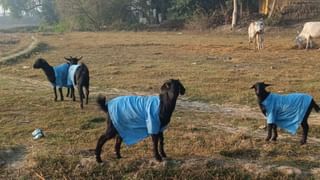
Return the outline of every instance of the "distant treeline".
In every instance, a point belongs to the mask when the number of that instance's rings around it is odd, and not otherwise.
[[[163,28],[169,28],[174,29],[183,27],[188,28],[206,29],[225,24],[231,24],[234,1],[237,1],[238,26],[253,19],[259,18],[259,8],[263,2],[269,2],[262,0],[0,0],[0,5],[2,6],[4,15],[9,14],[14,17],[31,16],[36,16],[41,18],[42,25],[41,26],[42,30],[54,30],[58,31],[75,30],[97,31],[101,30],[116,29]]]
[[[18,18],[14,18],[10,16],[0,16],[0,29],[8,29],[22,27],[39,26],[40,24],[40,18],[36,16],[30,16]]]

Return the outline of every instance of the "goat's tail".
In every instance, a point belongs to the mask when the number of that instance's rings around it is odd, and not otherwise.
[[[313,100],[312,99],[313,103],[313,108],[314,108],[316,112],[320,112],[320,108],[318,104]]]
[[[99,106],[104,112],[108,113],[108,109],[106,103],[106,97],[101,95],[102,94],[98,95],[97,100],[96,101]]]

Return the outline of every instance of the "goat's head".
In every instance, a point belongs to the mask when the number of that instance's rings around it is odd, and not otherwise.
[[[255,26],[256,32],[261,33],[265,32],[264,31],[264,23],[262,19],[261,19],[257,21],[255,21]]]
[[[78,57],[74,57],[70,56],[69,58],[65,57],[64,56],[65,61],[66,59],[68,63],[73,65],[78,64],[78,60],[79,62],[82,58],[82,56]]]
[[[297,37],[296,35],[295,42],[299,49],[301,49],[302,48],[304,44],[306,39],[303,37],[298,35]]]
[[[263,101],[269,93],[269,92],[266,91],[266,87],[270,86],[272,84],[267,84],[263,82],[258,82],[254,84],[251,88],[251,89],[255,89],[255,93],[256,95],[259,99],[259,100]]]
[[[33,68],[38,69],[43,67],[48,64],[46,60],[42,58],[38,58],[33,65]]]
[[[185,89],[181,82],[179,80],[171,79],[169,80],[167,80],[161,87],[161,94],[168,93],[169,93],[176,97],[180,94],[180,95],[184,95],[185,93]]]

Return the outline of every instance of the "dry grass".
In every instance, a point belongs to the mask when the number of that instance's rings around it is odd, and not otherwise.
[[[295,138],[281,132],[279,142],[267,144],[263,140],[265,131],[257,129],[263,122],[262,116],[253,116],[240,112],[234,113],[214,111],[199,111],[192,107],[184,108],[177,107],[166,135],[166,145],[167,153],[170,157],[165,163],[152,162],[151,143],[149,139],[129,148],[122,147],[123,158],[118,161],[113,153],[113,142],[109,142],[105,145],[102,158],[107,162],[103,165],[97,165],[92,158],[92,151],[98,138],[105,129],[104,115],[95,105],[94,100],[98,93],[103,93],[110,97],[130,92],[157,93],[162,82],[170,78],[180,78],[187,90],[185,100],[198,101],[229,106],[233,105],[251,107],[251,111],[259,114],[253,92],[249,88],[255,81],[264,81],[276,85],[269,89],[278,92],[289,92],[298,91],[312,94],[316,100],[320,99],[319,86],[319,51],[314,50],[307,51],[292,49],[295,30],[290,31],[284,30],[279,31],[273,30],[266,34],[266,49],[260,52],[248,48],[246,35],[242,33],[213,33],[201,34],[186,32],[181,33],[171,32],[122,32],[92,33],[86,32],[46,35],[37,34],[40,41],[48,46],[46,51],[39,52],[32,57],[13,65],[1,65],[0,70],[0,128],[0,159],[6,161],[8,167],[0,170],[0,178],[37,178],[42,177],[50,179],[193,179],[259,179],[318,178],[310,172],[319,166],[319,140],[311,140],[307,146],[298,146],[301,131]],[[68,99],[64,102],[53,102],[52,91],[42,72],[32,69],[32,64],[37,57],[44,57],[53,65],[63,62],[63,56],[84,56],[83,60],[90,69],[92,95],[88,106],[83,110],[78,109],[79,104]],[[299,168],[304,172],[298,176],[293,175],[289,176],[279,173],[276,169],[280,164]],[[310,137],[319,138],[320,127],[318,115],[312,115]],[[37,141],[32,140],[30,132],[39,127],[44,130],[46,137]],[[113,88],[121,89],[129,91],[117,91]]]

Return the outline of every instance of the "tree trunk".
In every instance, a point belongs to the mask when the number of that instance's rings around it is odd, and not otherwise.
[[[231,28],[233,31],[235,27],[237,22],[237,10],[238,12],[237,7],[237,0],[233,0],[233,10],[232,23]]]
[[[271,18],[274,10],[275,6],[277,0],[273,0],[273,3],[271,9],[269,13],[268,18]]]

